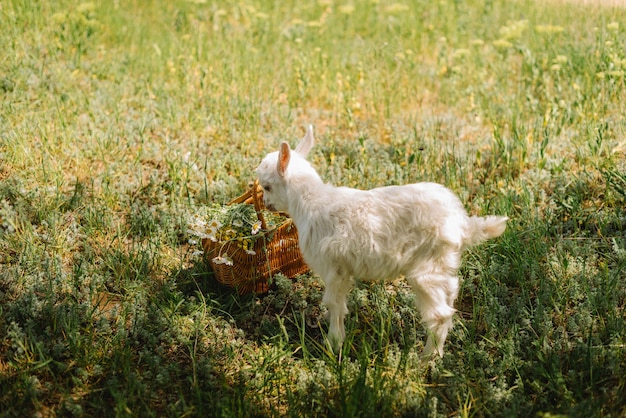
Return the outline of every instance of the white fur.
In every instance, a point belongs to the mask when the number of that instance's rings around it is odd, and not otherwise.
[[[452,322],[454,311],[453,304],[458,294],[459,282],[457,275],[463,249],[502,234],[506,227],[507,217],[492,216],[482,217],[469,217],[459,199],[447,188],[433,183],[422,183],[378,188],[367,191],[324,184],[315,170],[305,159],[314,142],[312,128],[311,126],[294,152],[285,141],[278,152],[271,153],[264,158],[257,170],[260,183],[264,189],[264,202],[269,209],[289,213],[298,229],[300,249],[306,262],[325,282],[323,302],[329,310],[329,338],[334,348],[339,349],[345,337],[344,318],[348,312],[346,298],[352,287],[354,278],[368,281],[395,278],[403,274],[416,294],[416,304],[429,331],[423,356],[429,356],[436,352],[443,357],[443,346]]]

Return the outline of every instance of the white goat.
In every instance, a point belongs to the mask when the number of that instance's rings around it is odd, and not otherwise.
[[[456,274],[460,265],[462,251],[466,248],[502,234],[508,218],[499,216],[469,217],[459,199],[448,188],[432,183],[420,183],[401,186],[382,187],[366,191],[324,184],[318,174],[305,158],[315,142],[311,125],[294,152],[286,142],[281,143],[279,151],[268,154],[256,170],[263,190],[265,206],[271,210],[287,212],[292,218],[298,230],[300,248],[306,263],[326,282],[323,302],[328,309],[330,323],[328,336],[333,348],[339,350],[345,337],[344,318],[348,312],[346,300],[355,278],[368,281],[393,278],[404,275],[416,295],[416,304],[429,331],[423,356],[431,356],[435,351],[443,357],[443,348],[455,311],[453,304],[458,294],[459,280]]]

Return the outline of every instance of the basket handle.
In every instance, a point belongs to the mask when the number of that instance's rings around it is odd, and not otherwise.
[[[264,217],[262,214],[263,204],[261,199],[260,194],[262,195],[258,179],[256,179],[249,189],[242,195],[228,202],[228,205],[244,203],[247,204],[253,203],[258,219],[261,223],[261,228],[265,230],[267,229],[267,225]]]
[[[252,199],[252,193],[256,191],[256,187],[253,183],[250,187],[245,193],[238,197],[233,199],[226,204],[229,205],[244,203],[248,204],[251,203]]]
[[[252,196],[253,202],[258,219],[261,223],[261,227],[263,230],[267,230],[267,225],[264,217],[262,214],[262,203],[260,200],[258,190],[260,186],[259,185],[258,179],[256,179],[253,184],[252,189],[251,187],[252,192]]]

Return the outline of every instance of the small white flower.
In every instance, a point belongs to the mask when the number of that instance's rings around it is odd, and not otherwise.
[[[187,232],[190,235],[195,236],[201,239],[208,238],[210,238],[210,234],[207,234],[198,230],[190,229],[188,229]]]
[[[221,222],[218,222],[220,221],[213,219],[215,220],[210,221],[208,225],[208,228],[211,229],[219,230],[222,226]]]
[[[240,219],[235,219],[232,224],[233,226],[238,227],[242,227],[243,225],[243,221]]]
[[[250,249],[247,249],[245,250],[246,254],[251,255],[256,255],[256,252],[254,250]]]
[[[261,229],[261,223],[260,221],[256,221],[252,226],[252,230],[251,231],[252,235],[256,235]]]
[[[215,264],[224,264],[228,266],[232,266],[233,262],[232,258],[227,255],[229,254],[225,254],[213,258],[212,261]]]
[[[218,230],[213,228],[209,228],[208,230],[207,228],[207,232],[203,238],[207,238],[214,242],[217,242],[217,236]]]

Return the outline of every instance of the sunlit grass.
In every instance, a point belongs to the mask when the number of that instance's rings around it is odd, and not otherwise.
[[[274,2],[252,1],[94,2],[13,0],[0,4],[0,258],[0,410],[4,415],[409,416],[568,414],[574,416],[620,416],[626,411],[626,350],[625,303],[626,228],[625,17],[624,10],[547,2],[436,1]],[[512,217],[506,235],[465,255],[457,316],[444,359],[424,364],[417,358],[426,335],[402,279],[389,284],[358,285],[351,296],[347,340],[340,360],[326,349],[320,282],[311,274],[292,281],[279,276],[268,296],[241,296],[216,284],[186,229],[192,216],[243,193],[261,158],[282,140],[296,141],[307,124],[314,124],[318,143],[310,158],[327,182],[361,188],[420,181],[438,181],[456,191],[472,214],[501,213]]]

